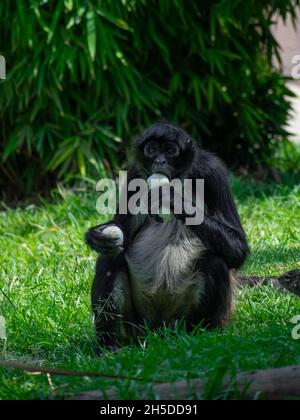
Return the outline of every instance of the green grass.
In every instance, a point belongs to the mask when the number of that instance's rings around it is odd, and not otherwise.
[[[202,377],[209,381],[217,375],[234,374],[239,371],[283,366],[300,363],[300,341],[292,340],[290,319],[300,314],[300,299],[289,294],[284,295],[267,287],[242,290],[236,297],[236,308],[233,323],[224,331],[207,332],[199,331],[190,336],[180,329],[173,332],[163,331],[159,334],[149,334],[146,340],[147,345],[125,347],[117,354],[107,354],[100,358],[95,357],[95,337],[92,325],[89,294],[96,256],[88,250],[83,241],[84,232],[89,226],[103,221],[95,211],[96,195],[71,195],[63,199],[56,197],[53,203],[13,210],[5,209],[0,213],[0,314],[6,318],[8,337],[7,358],[79,370],[88,370],[141,377],[148,382],[145,386],[129,380],[109,380],[52,376],[55,392],[51,389],[46,375],[31,375],[15,370],[0,369],[0,398],[57,398],[67,393],[85,390],[117,388],[122,398],[153,397],[152,381],[173,381],[185,378]],[[276,274],[295,268],[300,268],[299,248],[300,228],[300,186],[286,181],[282,185],[260,184],[244,181],[234,178],[233,185],[242,219],[251,243],[252,254],[243,271],[252,274]]]

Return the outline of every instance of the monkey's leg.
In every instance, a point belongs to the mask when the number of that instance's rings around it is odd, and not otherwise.
[[[92,305],[94,313],[94,318],[97,336],[100,347],[108,347],[112,349],[117,348],[123,340],[129,335],[135,319],[131,298],[126,261],[123,254],[116,256],[103,256],[98,259],[96,269],[96,273],[92,289]]]
[[[280,276],[269,277],[249,276],[242,276],[238,275],[237,278],[238,284],[241,286],[248,286],[253,287],[259,285],[270,285],[280,291],[284,292],[288,291],[295,294],[300,297],[300,270],[292,270]]]
[[[229,270],[224,260],[220,257],[212,255],[207,251],[200,259],[197,266],[201,279],[204,283],[204,289],[201,294],[199,302],[199,306],[193,309],[188,320],[188,324],[192,327],[201,323],[205,327],[210,328],[222,327],[227,324],[231,316],[233,292],[233,284]]]

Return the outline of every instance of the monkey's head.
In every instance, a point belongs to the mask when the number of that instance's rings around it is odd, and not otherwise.
[[[160,122],[153,125],[144,132],[137,144],[137,156],[138,162],[147,176],[156,173],[161,173],[165,175],[170,179],[184,177],[187,173],[193,161],[195,150],[195,143],[187,133],[182,129],[172,124],[165,122]]]

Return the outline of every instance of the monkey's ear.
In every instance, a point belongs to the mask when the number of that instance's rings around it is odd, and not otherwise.
[[[194,151],[196,147],[196,143],[195,142],[191,137],[191,136],[184,131],[182,129],[182,131],[179,136],[178,135],[177,141],[182,151]]]

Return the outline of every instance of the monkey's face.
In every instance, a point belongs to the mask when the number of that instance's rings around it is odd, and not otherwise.
[[[174,178],[183,176],[189,169],[193,160],[194,150],[192,142],[184,131],[176,127],[169,124],[157,124],[146,131],[143,141],[140,145],[140,151],[139,158],[147,175],[158,173],[166,175],[170,180]]]
[[[145,165],[149,172],[154,173],[161,173],[171,178],[173,177],[177,163],[181,153],[179,145],[174,142],[160,142],[156,140],[151,140],[145,145],[144,150]]]

